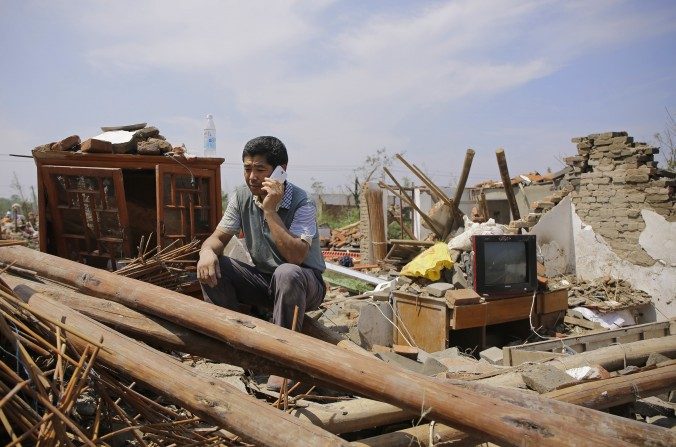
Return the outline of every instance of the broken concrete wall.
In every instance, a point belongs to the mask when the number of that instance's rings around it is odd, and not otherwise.
[[[676,316],[676,265],[674,258],[674,244],[676,244],[676,223],[666,221],[664,217],[649,210],[642,210],[642,217],[646,224],[638,239],[649,255],[659,260],[650,266],[640,266],[620,257],[602,235],[598,234],[577,213],[571,197],[567,196],[556,206],[543,216],[539,222],[532,228],[530,234],[535,234],[544,258],[547,274],[575,274],[584,281],[607,276],[625,280],[635,288],[647,292],[652,298],[653,308],[644,310],[642,322],[667,320]]]
[[[566,176],[565,180],[576,187],[571,196],[577,212],[582,221],[591,226],[596,234],[603,236],[615,253],[621,258],[637,265],[648,266],[655,264],[656,259],[648,254],[639,244],[639,236],[646,226],[641,210],[650,210],[664,217],[668,223],[676,221],[676,200],[674,189],[676,182],[674,178],[661,177],[663,173],[657,167],[654,156],[659,150],[645,143],[635,142],[625,131],[594,134],[584,137],[574,138],[572,142],[577,143],[578,155],[566,158],[566,162],[574,168]]]

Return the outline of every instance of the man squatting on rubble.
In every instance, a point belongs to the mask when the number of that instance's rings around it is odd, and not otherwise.
[[[325,266],[319,244],[315,206],[305,191],[287,181],[281,182],[271,179],[270,175],[277,166],[287,167],[288,157],[285,145],[275,137],[261,136],[247,142],[242,153],[245,185],[238,187],[229,199],[224,215],[214,231],[201,246],[197,268],[197,277],[201,283],[204,300],[236,311],[240,302],[264,309],[272,308],[274,324],[291,329],[295,305],[299,307],[296,329],[300,330],[305,312],[318,308],[324,298],[326,291],[322,276]],[[253,261],[254,267],[223,255],[223,250],[233,236],[244,232],[245,243]],[[267,387],[278,390],[282,379],[271,375]]]

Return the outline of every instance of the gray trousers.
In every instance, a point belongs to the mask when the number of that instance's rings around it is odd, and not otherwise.
[[[306,311],[317,309],[324,299],[325,287],[317,273],[312,269],[288,263],[281,264],[272,275],[261,272],[254,267],[226,256],[219,256],[221,276],[215,288],[201,283],[204,300],[222,307],[238,311],[240,304],[254,305],[262,309],[273,310],[273,323],[286,328],[292,328],[294,309],[298,305],[298,319],[295,330],[301,330],[304,315]]]

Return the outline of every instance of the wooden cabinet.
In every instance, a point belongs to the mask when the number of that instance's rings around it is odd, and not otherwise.
[[[37,168],[41,251],[100,267],[108,266],[114,269],[117,259],[136,256],[141,238],[163,248],[172,243],[184,244],[194,239],[204,239],[213,231],[222,215],[220,171],[224,158],[195,158],[115,154],[89,154],[65,152],[33,152]]]

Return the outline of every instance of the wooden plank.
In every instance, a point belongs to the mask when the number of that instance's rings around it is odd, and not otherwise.
[[[398,292],[394,292],[394,305],[397,327],[393,329],[394,344],[403,345],[407,344],[406,338],[410,336],[412,342],[418,347],[428,352],[435,352],[448,348],[449,316],[448,308],[445,300],[431,297],[422,297]]]
[[[525,319],[529,317],[533,298],[534,297],[526,295],[519,297],[491,301],[487,302],[487,317],[486,324],[489,325]]]
[[[540,314],[545,314],[568,309],[568,288],[553,291],[549,291],[542,293],[538,293],[537,298],[537,312]]]
[[[482,304],[458,306],[453,308],[451,314],[451,328],[455,330],[485,326],[487,324],[488,316],[487,311],[489,303],[480,303]]]
[[[529,362],[541,362],[553,359],[553,358],[565,356],[565,354],[546,351],[535,351],[515,350],[511,350],[503,348],[503,364],[506,366],[514,366]]]
[[[566,315],[564,318],[564,323],[579,326],[584,328],[593,330],[596,329],[602,329],[602,326],[600,324],[584,319]]]
[[[640,397],[647,397],[659,394],[673,384],[676,379],[676,366],[671,365],[647,371],[609,379],[586,382],[544,394],[545,397],[597,409],[604,409],[635,401],[639,395],[636,390],[641,390]],[[469,438],[467,434],[451,427],[441,424],[435,424],[433,428],[428,423],[410,428],[353,442],[353,447],[431,447],[435,445],[472,446],[482,444],[481,439]],[[430,443],[430,432],[434,432],[434,440]],[[674,440],[663,439],[665,444]],[[674,438],[673,433],[668,433],[669,438]]]
[[[517,360],[525,357],[515,354],[515,351],[519,351],[567,353],[574,352],[581,353],[596,349],[603,348],[615,344],[622,344],[631,343],[642,340],[657,339],[664,336],[673,335],[672,326],[674,319],[655,323],[647,323],[620,329],[606,330],[594,333],[563,338],[553,341],[544,341],[515,346],[507,346],[503,348],[504,356],[507,366],[513,366],[518,365]]]

